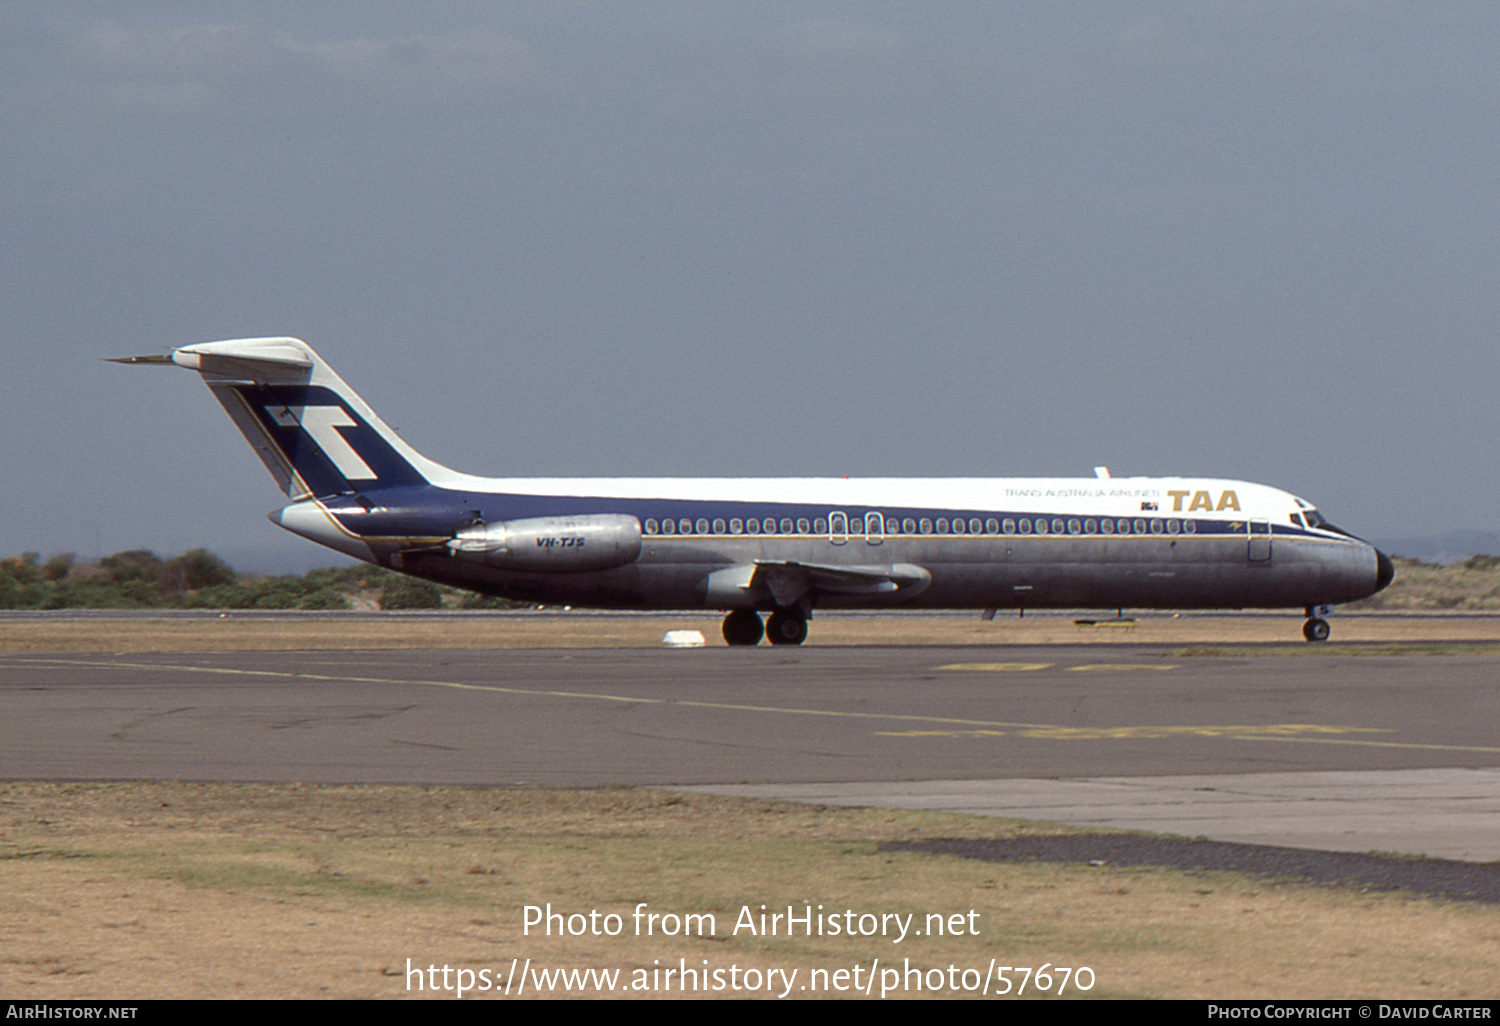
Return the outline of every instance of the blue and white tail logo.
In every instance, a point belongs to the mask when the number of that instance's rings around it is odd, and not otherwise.
[[[336,429],[342,427],[357,427],[358,423],[341,406],[292,406],[279,404],[264,408],[278,427],[301,428],[350,484],[378,480],[378,476]]]
[[[270,442],[294,486],[287,490],[317,496],[423,484],[424,479],[379,432],[328,388],[313,386],[222,385],[218,387],[236,395]]]

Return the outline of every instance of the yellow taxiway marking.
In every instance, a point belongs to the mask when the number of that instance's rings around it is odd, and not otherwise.
[[[1048,663],[1006,662],[1002,663],[958,663],[939,666],[937,670],[948,671],[975,672],[1035,672],[1051,668],[1056,664]],[[1174,664],[1087,664],[1064,668],[1070,671],[1082,671],[1123,672],[1145,670],[1170,670],[1178,667]]]
[[[633,705],[667,705],[737,711],[837,718],[951,724],[956,726],[1046,729],[1049,725],[897,713],[877,713],[754,705],[670,698],[653,698],[641,696],[510,687],[435,680],[366,677],[286,671],[253,670],[193,665],[149,664],[57,659],[21,659],[14,662],[25,663],[158,670],[324,682],[437,687],[529,697],[560,698],[601,701]]]
[[[1157,726],[1149,725],[1106,727],[1031,727],[1008,731],[983,730],[969,731],[920,731],[882,732],[882,736],[911,737],[938,736],[1008,736],[1055,740],[1086,740],[1188,737],[1220,737],[1262,739],[1282,739],[1304,735],[1333,735],[1355,733],[1394,733],[1394,729],[1306,724],[1252,724],[1248,725],[1185,725]]]
[[[877,732],[877,736],[904,737],[966,736],[1008,736],[1054,740],[1096,740],[1212,736],[1251,741],[1279,741],[1390,748],[1500,754],[1500,747],[1488,746],[1430,744],[1336,737],[1329,735],[1349,733],[1394,733],[1384,728],[1333,727],[1318,725],[1272,725],[1073,728],[1058,725],[979,720],[912,714],[862,712],[751,705],[597,693],[507,687],[433,680],[363,677],[187,665],[111,662],[75,659],[14,659],[12,664],[62,665],[186,672],[337,683],[359,683],[435,687],[529,697],[578,699],[637,705],[675,705],[723,710],[857,720],[875,720],[936,724],[969,729],[950,729],[902,732]]]

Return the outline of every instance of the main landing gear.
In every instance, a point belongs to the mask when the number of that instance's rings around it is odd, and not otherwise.
[[[731,646],[753,646],[759,643],[765,632],[760,616],[752,610],[737,610],[729,612],[723,621],[722,632],[726,643]]]
[[[1331,628],[1327,620],[1322,617],[1331,611],[1329,606],[1308,606],[1305,611],[1309,619],[1304,623],[1303,632],[1305,639],[1309,642],[1322,642],[1328,640],[1331,632]]]
[[[800,645],[805,641],[808,631],[806,616],[796,611],[778,610],[770,615],[767,622],[763,625],[759,614],[752,610],[735,610],[727,614],[723,621],[722,632],[726,642],[732,646],[752,646],[758,644],[764,635],[773,645]]]
[[[800,645],[806,640],[808,630],[806,617],[797,612],[778,610],[769,617],[766,630],[767,636],[773,645]]]

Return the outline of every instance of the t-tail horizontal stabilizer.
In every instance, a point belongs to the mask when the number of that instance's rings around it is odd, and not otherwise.
[[[169,354],[120,358],[113,361],[136,365],[174,365],[199,372],[281,488],[293,500],[424,484],[441,468],[408,447],[314,351],[298,339],[278,337],[219,341],[184,346]]]

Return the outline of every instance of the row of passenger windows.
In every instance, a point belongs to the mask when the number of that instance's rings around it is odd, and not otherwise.
[[[646,535],[700,534],[731,535],[853,535],[949,535],[1015,535],[1080,534],[1127,535],[1196,533],[1196,524],[1193,520],[1130,518],[1109,519],[1081,518],[972,518],[968,519],[883,517],[879,514],[871,514],[864,518],[848,518],[843,514],[833,514],[831,518],[731,519],[647,519],[643,526]]]

